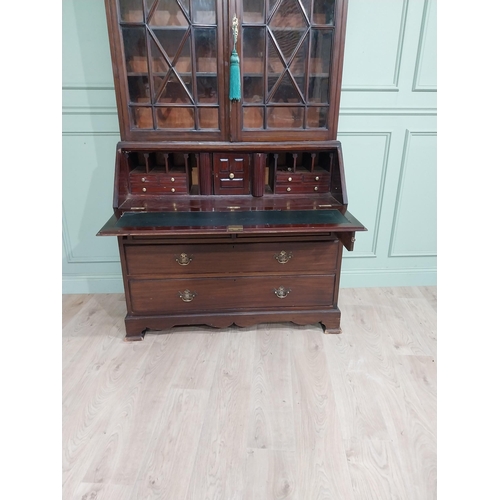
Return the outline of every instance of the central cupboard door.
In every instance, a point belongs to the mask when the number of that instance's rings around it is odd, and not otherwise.
[[[112,40],[115,79],[122,136],[124,140],[223,140],[239,141],[320,140],[335,139],[337,118],[334,111],[338,106],[341,71],[338,54],[343,44],[343,34],[335,29],[337,19],[345,15],[345,0],[106,0]],[[234,46],[240,58],[241,102],[229,102],[229,59]],[[238,24],[238,34],[235,45],[232,27],[235,16]]]

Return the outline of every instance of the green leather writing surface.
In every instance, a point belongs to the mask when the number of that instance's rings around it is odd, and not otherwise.
[[[322,224],[353,224],[337,210],[274,211],[211,212],[157,212],[135,213],[124,213],[116,223],[117,227],[204,227],[237,226],[268,226]]]

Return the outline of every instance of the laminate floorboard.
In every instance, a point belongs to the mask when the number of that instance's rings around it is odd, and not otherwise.
[[[436,406],[437,390],[436,325],[437,295],[435,287],[341,289],[338,302],[342,313],[341,335],[324,335],[319,325],[264,324],[249,328],[180,327],[166,332],[148,332],[142,342],[124,342],[124,295],[64,295],[62,301],[62,467],[62,500],[263,500],[282,499],[305,500],[431,500],[436,498]]]

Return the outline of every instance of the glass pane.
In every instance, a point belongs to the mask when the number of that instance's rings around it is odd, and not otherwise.
[[[309,107],[307,111],[307,128],[326,128],[327,125],[328,107]]]
[[[152,110],[150,107],[131,107],[131,120],[134,128],[148,129],[153,129]]]
[[[287,103],[294,102],[292,103],[302,102],[300,96],[292,82],[290,75],[286,73],[275,92],[271,97],[270,102],[276,103],[281,102]]]
[[[166,60],[158,49],[154,43],[151,46],[152,65],[152,69],[153,73],[165,73],[169,70],[169,66]]]
[[[290,72],[294,79],[303,96],[305,96],[305,71],[306,61],[308,57],[308,36],[306,38],[293,58],[290,64]]]
[[[133,73],[139,73],[148,74],[148,69],[147,58],[144,56],[132,56],[127,62],[127,68],[128,72]]]
[[[263,77],[247,76],[243,76],[243,102],[262,103],[263,101],[264,86],[263,83]]]
[[[276,5],[278,0],[267,0],[269,1],[269,5],[268,16],[270,16],[272,14],[273,10]]]
[[[165,80],[165,79],[167,75],[165,72],[165,74],[161,74],[153,76],[154,88],[154,102],[156,102],[163,91],[164,90]]]
[[[307,21],[299,4],[299,0],[283,0],[269,23],[274,32],[275,29],[286,28],[292,28],[295,30],[304,30],[308,25]]]
[[[270,36],[269,34],[268,39],[268,73],[267,92],[268,96],[277,82],[279,77],[285,68]]]
[[[143,17],[142,0],[120,0],[120,6],[121,20],[125,22],[143,22]]]
[[[156,108],[158,128],[188,129],[194,129],[194,108],[170,107],[159,107],[161,108]]]
[[[332,30],[325,30],[311,29],[311,65],[310,74],[317,74],[321,73],[326,75],[329,71],[332,47]]]
[[[310,77],[309,80],[309,102],[320,103],[329,103],[329,77]]]
[[[243,107],[243,127],[246,129],[263,129],[263,115],[264,117],[263,109],[265,108],[257,107]]]
[[[290,71],[293,76],[298,76],[303,77],[305,74],[305,63],[307,59],[308,55],[308,51],[307,36],[306,38],[297,52],[293,58],[290,64]]]
[[[218,103],[217,92],[217,80],[216,76],[203,77],[197,76],[197,86],[198,102],[203,103]]]
[[[158,44],[167,55],[171,62],[172,62],[175,56],[180,52],[182,57],[190,57],[190,36],[184,39],[187,29],[183,28],[179,28],[175,29],[153,29],[153,33],[156,38],[157,44],[153,39],[151,43],[153,58],[157,57],[157,55],[161,53],[157,45]]]
[[[321,24],[332,25],[334,20],[335,2],[334,0],[315,0],[312,19],[314,24]]]
[[[130,102],[138,103],[143,102],[150,103],[150,93],[149,80],[147,76],[128,76],[128,80],[129,98]]]
[[[147,72],[146,50],[145,35],[145,29],[142,27],[123,27],[122,32],[125,58],[128,72]]]
[[[152,65],[152,69],[153,73],[166,73],[170,67],[165,57],[162,52],[159,48],[155,39],[151,36],[150,42]],[[160,37],[155,33],[159,43],[161,46],[161,38],[162,32],[160,32]],[[154,87],[157,88],[156,82]]]
[[[152,26],[187,26],[188,22],[182,10],[179,6],[176,0],[159,0],[158,4],[151,17],[149,23]]]
[[[244,74],[258,74],[262,75],[264,70],[265,38],[265,28],[244,27],[242,36],[243,44],[243,57],[242,66]]]
[[[164,103],[182,103],[187,104],[192,102],[186,90],[175,75],[176,74],[171,73],[169,77],[168,81],[159,98],[157,102]],[[190,82],[187,82],[187,90],[192,93]]]
[[[243,23],[264,23],[264,0],[243,0]]]
[[[216,17],[215,0],[192,0],[193,10],[193,22],[200,24],[216,24]]]
[[[151,9],[155,3],[155,0],[147,0],[145,1],[146,9],[146,16],[147,18],[149,14],[151,10]]]
[[[311,0],[299,0],[306,14],[307,19],[310,20],[311,18]]]
[[[180,56],[177,60],[174,66],[178,73],[182,75],[182,74],[187,73],[191,74],[192,70],[191,63],[191,57],[183,54],[185,51],[183,50],[181,55]],[[190,47],[186,47],[186,51],[190,51]]]
[[[282,73],[285,67],[270,35],[268,37],[268,73],[274,75],[274,76],[279,75]]]
[[[190,18],[189,19],[190,14],[189,3],[190,3],[189,0],[180,0],[180,3],[184,9],[184,10],[187,14],[189,20]]]
[[[267,107],[267,127],[270,128],[292,129],[299,128],[303,128],[304,108],[300,107]]]
[[[199,110],[199,118],[200,128],[204,129],[206,128],[215,129],[219,129],[218,116],[218,108],[205,108],[201,107]]]
[[[293,53],[296,49],[298,45],[305,30],[297,31],[299,30],[273,30],[273,33],[277,41],[279,47],[287,63],[289,61]]]
[[[264,69],[265,39],[265,28],[243,27],[243,56],[242,61],[243,83],[243,98],[244,102],[263,102],[264,91],[263,78]]]
[[[216,28],[198,28],[194,30],[194,34],[196,61],[196,71],[199,73],[216,73],[217,69],[217,55],[216,32]]]

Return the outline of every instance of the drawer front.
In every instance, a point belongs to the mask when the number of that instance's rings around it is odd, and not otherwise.
[[[220,189],[224,191],[225,192],[230,189],[244,189],[245,187],[245,183],[243,178],[238,178],[234,177],[232,178],[220,178]]]
[[[177,174],[172,173],[170,174],[164,174],[158,175],[158,184],[166,186],[174,186],[174,187],[186,185],[187,181],[187,177],[185,173]]]
[[[325,174],[323,173],[317,173],[313,172],[313,173],[304,174],[303,177],[303,182],[310,183],[315,183],[324,185],[329,186],[330,176],[329,172]]]
[[[182,194],[187,193],[187,177],[184,173],[179,175],[169,174],[159,174],[153,175],[149,174],[145,174],[141,176],[137,175],[131,176],[130,179],[131,192],[134,194],[174,194],[172,193]]]
[[[185,183],[177,185],[174,184],[170,185],[148,184],[139,185],[135,184],[131,184],[131,193],[134,194],[187,194],[187,187]]]
[[[277,172],[276,175],[276,181],[281,184],[294,183],[301,183],[303,180],[303,175],[299,173],[283,172]]]
[[[297,194],[301,194],[324,193],[329,192],[329,185],[323,185],[319,183],[314,183],[291,185],[284,185],[280,184],[275,186],[275,194],[286,194],[290,195]]]
[[[146,184],[169,185],[174,185],[185,184],[187,177],[185,173],[164,173],[160,174],[135,174],[130,176],[130,180],[131,184],[136,185]]]
[[[144,245],[126,245],[124,248],[129,276],[140,275],[173,275],[238,273],[243,274],[251,273],[284,274],[327,274],[335,272],[339,245],[338,240],[334,241],[254,243],[230,244]]]
[[[144,185],[157,184],[158,182],[158,176],[154,174],[150,174],[142,173],[139,174],[135,173],[130,175],[130,183],[133,185]]]
[[[295,307],[305,308],[331,306],[333,303],[335,276],[276,276],[262,277],[236,277],[198,278],[159,280],[129,280],[132,314],[150,314],[191,313],[205,311],[268,309]]]

